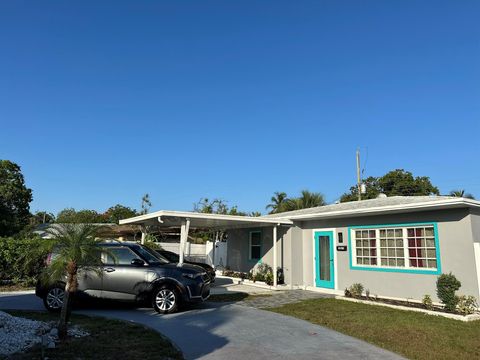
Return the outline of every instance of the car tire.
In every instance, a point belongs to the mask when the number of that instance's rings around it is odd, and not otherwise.
[[[163,314],[168,314],[173,313],[177,311],[179,307],[180,298],[178,290],[174,286],[170,285],[162,285],[154,290],[152,298],[152,303],[153,307],[158,313]]]
[[[49,288],[43,298],[43,302],[46,309],[51,312],[60,312],[63,305],[63,300],[65,291],[64,287],[63,287],[59,285],[56,285]]]

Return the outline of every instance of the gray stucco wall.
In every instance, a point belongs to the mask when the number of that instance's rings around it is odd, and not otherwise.
[[[261,227],[257,228],[234,229],[228,231],[227,250],[227,265],[231,270],[245,272],[251,271],[259,261],[249,259],[249,233],[252,231],[262,231],[261,262],[273,266],[273,227]],[[284,268],[285,282],[290,284],[291,280],[292,252],[291,229],[283,227],[277,227],[277,266]]]
[[[380,216],[338,219],[303,222],[297,225],[303,229],[300,236],[294,236],[291,242],[296,243],[300,242],[303,249],[303,262],[294,262],[292,268],[293,274],[303,273],[303,284],[307,286],[314,286],[313,235],[314,229],[335,228],[335,233],[343,232],[344,244],[348,243],[347,227],[358,225],[372,225],[425,222],[437,222],[441,264],[443,273],[451,272],[463,283],[459,293],[480,297],[473,245],[473,239],[478,242],[480,238],[480,217],[473,220],[468,209],[454,209],[449,210]],[[431,295],[434,300],[438,300],[436,296],[436,283],[437,275],[359,270],[350,269],[349,260],[349,251],[343,252],[335,251],[337,266],[335,273],[337,290],[342,291],[347,287],[357,282],[361,283],[374,295],[404,298],[420,299],[426,294]]]

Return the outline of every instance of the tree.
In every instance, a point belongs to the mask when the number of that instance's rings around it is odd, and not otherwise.
[[[229,207],[225,201],[220,199],[209,200],[208,198],[201,198],[198,202],[194,204],[194,212],[215,214],[230,215],[245,216],[248,214],[238,210],[237,206]],[[208,239],[212,239],[215,241],[221,241],[225,240],[226,231],[222,229],[217,229],[213,230],[209,230],[205,231],[199,230],[195,231],[196,236],[203,239],[203,241],[207,241]]]
[[[315,192],[311,192],[307,190],[301,190],[301,196],[296,198],[291,198],[287,199],[283,207],[284,211],[289,211],[322,206],[326,204],[324,197],[321,193]]]
[[[274,192],[274,196],[271,197],[271,203],[266,206],[266,210],[271,209],[269,213],[271,214],[278,213],[284,211],[283,208],[285,205],[287,198],[287,194],[284,192]]]
[[[73,208],[66,208],[57,214],[56,222],[64,224],[70,223],[83,224],[92,224],[105,223],[106,219],[103,215],[94,210],[88,210],[88,209],[77,211]]]
[[[457,197],[461,197],[471,199],[475,199],[475,198],[472,194],[468,193],[466,193],[464,189],[460,189],[462,190],[454,190],[450,191],[450,196]]]
[[[32,190],[26,187],[20,166],[8,160],[0,160],[0,236],[10,236],[16,233],[29,223],[30,213],[29,205],[32,200]]]
[[[425,176],[421,177],[414,177],[411,172],[400,169],[391,171],[381,177],[370,177],[365,180],[367,190],[367,194],[362,194],[362,199],[372,199],[377,197],[381,192],[389,196],[406,196],[439,195],[439,190],[431,182],[429,178]],[[341,202],[354,201],[358,199],[358,190],[357,186],[352,186],[350,189],[350,193],[343,194],[340,200]]]
[[[119,220],[120,220],[136,216],[138,215],[136,210],[119,204],[116,205],[111,207],[104,213],[104,217],[107,222],[110,223],[117,223],[118,225]]]
[[[51,251],[55,248],[58,255],[53,258],[50,265],[46,269],[44,277],[52,283],[66,280],[64,296],[58,327],[59,339],[65,339],[67,335],[67,320],[70,314],[70,304],[74,294],[77,290],[78,286],[78,271],[95,271],[100,277],[102,269],[101,254],[101,249],[98,245],[103,240],[95,238],[100,227],[87,224],[63,224],[62,226],[52,227],[49,231],[51,238],[41,242]]]
[[[258,217],[262,216],[262,213],[257,211],[253,211],[249,213],[248,216],[254,217]]]
[[[54,223],[55,221],[55,215],[51,213],[44,211],[38,211],[30,217],[30,224],[34,226],[40,225],[41,224]]]
[[[141,209],[142,209],[140,213],[141,214],[143,215],[148,213],[150,208],[151,208],[152,204],[148,193],[147,193],[142,197],[141,204]]]

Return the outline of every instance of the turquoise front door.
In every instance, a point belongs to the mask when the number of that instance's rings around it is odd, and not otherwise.
[[[334,254],[333,231],[321,231],[319,232],[315,232],[314,236],[315,246],[315,276],[316,274],[315,282],[317,287],[334,289]]]

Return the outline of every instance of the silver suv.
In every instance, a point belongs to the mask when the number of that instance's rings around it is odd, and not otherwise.
[[[172,313],[178,310],[180,305],[205,301],[210,296],[210,280],[204,269],[195,265],[185,264],[181,266],[171,263],[160,255],[144,246],[135,243],[123,242],[113,242],[100,244],[109,251],[101,254],[103,266],[101,274],[92,270],[80,270],[78,278],[78,291],[75,295],[75,299],[80,302],[82,298],[90,298],[116,300],[130,302],[149,302],[158,313]],[[65,282],[58,282],[53,284],[39,281],[36,287],[36,295],[42,299],[46,308],[51,311],[58,311],[62,308]],[[56,253],[52,253],[49,258],[54,257]]]

